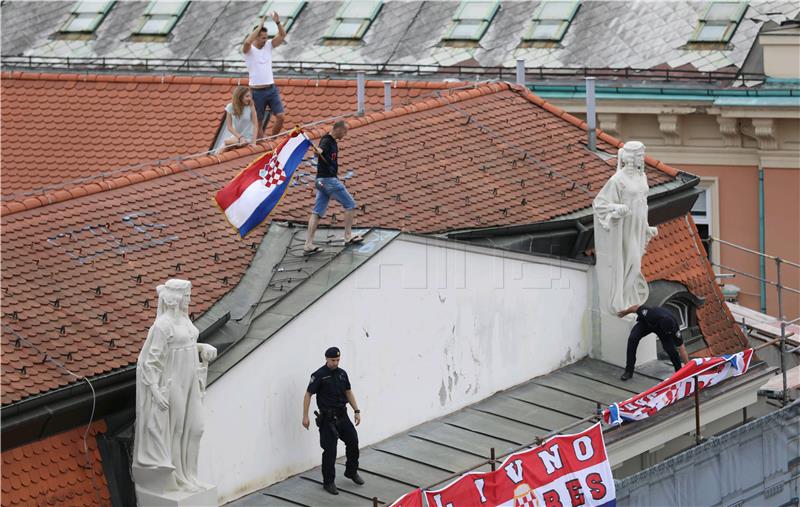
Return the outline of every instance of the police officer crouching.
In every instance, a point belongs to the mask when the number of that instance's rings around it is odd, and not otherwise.
[[[354,410],[355,425],[360,425],[360,413],[346,372],[338,366],[340,359],[340,352],[338,348],[332,347],[325,351],[326,363],[312,374],[303,402],[303,425],[307,430],[310,425],[308,414],[311,396],[316,394],[319,412],[315,411],[316,423],[320,432],[320,444],[323,450],[322,459],[323,489],[336,496],[338,492],[335,482],[335,463],[339,437],[346,444],[346,467],[344,475],[358,485],[363,485],[364,481],[358,473],[358,465],[359,453],[357,432],[347,414],[346,403],[350,403]]]

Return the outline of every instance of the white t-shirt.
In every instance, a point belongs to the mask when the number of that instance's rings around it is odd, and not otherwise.
[[[272,65],[272,41],[268,39],[263,48],[259,49],[254,45],[250,45],[250,50],[244,54],[249,76],[249,86],[261,86],[274,84]]]
[[[237,131],[249,142],[253,140],[253,124],[251,116],[251,106],[245,106],[240,116],[234,115],[233,103],[228,103],[225,108],[226,112],[230,114],[233,128]],[[236,136],[228,130],[226,138],[232,138]]]

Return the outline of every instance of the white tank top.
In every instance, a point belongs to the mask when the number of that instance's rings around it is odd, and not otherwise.
[[[249,86],[261,86],[274,84],[272,65],[272,41],[268,39],[263,48],[259,49],[252,44],[250,50],[244,55],[249,75]]]

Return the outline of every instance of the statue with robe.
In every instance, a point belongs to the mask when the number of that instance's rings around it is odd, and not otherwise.
[[[607,312],[615,314],[634,305],[641,305],[646,301],[649,294],[648,284],[641,272],[641,261],[650,239],[657,235],[657,228],[649,226],[647,199],[649,188],[645,172],[644,145],[637,141],[629,141],[618,151],[616,172],[605,184],[593,201],[596,266],[599,285],[600,304]]]
[[[198,481],[198,462],[199,442],[203,432],[203,412],[202,401],[205,391],[208,363],[216,357],[216,348],[207,344],[197,343],[199,332],[190,319],[188,313],[191,283],[185,280],[172,279],[157,287],[158,299],[157,315],[138,358],[136,374],[136,415],[133,460],[134,478],[138,487],[159,493],[163,491],[193,493],[213,488]]]

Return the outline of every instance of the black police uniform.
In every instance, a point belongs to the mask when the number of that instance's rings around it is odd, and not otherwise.
[[[312,374],[307,390],[308,393],[316,395],[316,400],[320,415],[317,420],[320,433],[320,444],[323,450],[322,457],[322,472],[324,484],[333,484],[335,477],[335,462],[337,451],[338,438],[342,439],[346,446],[346,467],[345,476],[351,476],[358,471],[359,448],[357,432],[347,413],[346,405],[347,401],[345,393],[351,386],[346,372],[340,368],[332,370],[324,365]]]
[[[681,360],[676,347],[684,344],[680,335],[678,322],[670,311],[660,307],[640,306],[637,312],[637,322],[631,331],[628,339],[627,348],[626,366],[625,371],[632,374],[636,361],[636,350],[641,339],[651,333],[655,333],[661,341],[664,349],[668,355],[676,372],[681,368]]]

